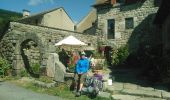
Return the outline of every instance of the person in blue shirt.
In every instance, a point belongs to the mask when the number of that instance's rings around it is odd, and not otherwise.
[[[85,53],[83,51],[80,55],[80,58],[77,62],[76,67],[76,71],[75,69],[76,73],[76,78],[78,82],[77,87],[77,91],[76,96],[80,96],[81,94],[82,89],[83,87],[83,83],[87,75],[87,74],[89,67],[89,63],[90,63],[88,59],[85,57]]]

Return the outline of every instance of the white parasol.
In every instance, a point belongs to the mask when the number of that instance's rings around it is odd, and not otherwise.
[[[79,49],[84,46],[87,46],[87,44],[79,40],[73,36],[69,36],[64,39],[55,44],[55,46],[63,46],[67,48],[71,47],[71,49],[76,48],[74,49]]]

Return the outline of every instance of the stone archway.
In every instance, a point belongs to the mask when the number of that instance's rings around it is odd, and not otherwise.
[[[25,68],[30,75],[34,77],[39,77],[40,69],[40,65],[41,55],[38,47],[36,43],[37,42],[35,42],[32,40],[28,39],[21,43],[21,45],[20,52],[21,50],[21,55],[23,62]]]
[[[34,77],[39,77],[39,73],[32,69],[35,67],[39,66],[40,68],[38,70],[46,67],[46,54],[48,53],[44,51],[47,51],[46,48],[45,42],[42,41],[42,37],[41,39],[37,34],[33,33],[24,33],[18,40],[16,46],[16,48],[14,52],[14,57],[13,64],[14,74],[17,75],[22,71],[20,70],[26,69],[29,74]]]

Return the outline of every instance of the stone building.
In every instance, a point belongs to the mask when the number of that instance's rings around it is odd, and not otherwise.
[[[93,5],[94,9],[95,7],[97,11],[97,25],[96,34],[98,34],[99,38],[103,45],[105,45],[118,48],[123,45],[128,44],[130,49],[132,52],[136,50],[138,48],[140,44],[152,45],[156,44],[157,38],[157,32],[155,27],[153,24],[153,20],[158,9],[158,7],[156,4],[157,1],[160,1],[158,0],[97,0],[96,4]]]
[[[65,8],[59,7],[61,8],[56,8],[51,10],[45,11],[34,15],[30,15],[28,10],[23,10],[23,18],[19,20],[18,21],[18,22],[28,24],[42,26],[50,27],[55,28],[63,29],[67,30],[74,31],[74,23],[71,18],[64,9]]]

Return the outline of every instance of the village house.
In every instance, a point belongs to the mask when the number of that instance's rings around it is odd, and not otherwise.
[[[64,9],[63,7],[58,7],[60,8],[57,8],[50,10],[39,13],[34,15],[30,15],[30,12],[27,10],[23,10],[23,18],[18,21],[19,22],[26,24],[36,25],[40,26],[44,26],[54,28],[64,29],[67,30],[74,31],[74,27],[75,25],[71,18]]]
[[[96,22],[97,24],[96,33],[99,37],[99,39],[102,43],[100,44],[110,46],[114,48],[118,48],[126,44],[128,44],[130,49],[132,52],[139,48],[140,44],[152,45],[156,45],[157,37],[157,32],[155,26],[153,25],[153,21],[156,13],[158,9],[159,0],[96,0],[96,4],[93,5],[94,8],[96,8],[97,13],[97,18]]]
[[[95,35],[97,26],[96,23],[97,25],[96,20],[97,22],[97,16],[96,9],[92,8],[94,9],[91,9],[91,11],[77,24],[76,27],[75,31],[83,33],[86,33]]]

